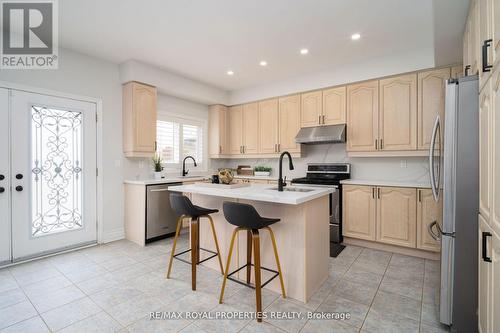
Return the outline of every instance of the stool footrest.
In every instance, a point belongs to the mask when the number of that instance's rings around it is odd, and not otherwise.
[[[227,275],[227,279],[245,286],[255,289],[255,287],[253,284],[247,283],[237,279],[233,278],[232,275],[249,266],[254,266],[254,264],[246,264],[232,272]],[[264,267],[261,266],[261,270],[264,270],[270,272],[275,273],[273,276],[262,284],[261,287],[262,288],[272,281],[275,278],[279,275],[279,272],[268,268]]]
[[[200,260],[196,263],[198,264],[202,263],[217,256],[218,254],[217,252],[207,249],[199,247],[201,248],[199,249],[209,253],[210,253],[214,254],[210,256],[200,261]],[[191,261],[186,260],[182,258],[178,258],[178,256],[179,256],[186,253],[191,251],[191,249],[190,249],[183,251],[174,255],[173,258],[174,258],[180,261],[184,262],[188,264],[191,264]]]

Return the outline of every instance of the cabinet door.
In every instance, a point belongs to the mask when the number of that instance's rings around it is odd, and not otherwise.
[[[368,240],[375,240],[375,227],[376,209],[375,188],[368,186],[343,185],[343,224],[342,228],[344,236]]]
[[[485,84],[488,79],[490,75],[491,71],[483,72],[482,67],[483,67],[482,54],[482,47],[485,41],[489,40],[493,38],[492,27],[492,21],[493,17],[492,4],[493,6],[492,0],[480,0],[476,6],[478,7],[479,23],[479,41],[478,46],[480,50],[479,69],[479,79],[480,89]],[[487,50],[487,63],[483,65],[493,65],[493,55],[495,46],[492,41],[490,44],[491,45]]]
[[[470,22],[471,21],[467,20],[465,27],[463,38],[463,57],[462,61],[463,61],[464,68],[471,65],[470,52],[471,45],[470,43],[471,31],[470,26]],[[470,70],[469,73],[470,75]]]
[[[322,106],[322,93],[323,92],[319,91],[312,92],[301,94],[301,126],[306,127],[317,126],[321,124]]]
[[[478,8],[477,1],[472,0],[469,14],[470,28],[470,42],[469,49],[470,53],[469,56],[471,68],[470,73],[473,75],[478,73],[480,65],[481,65],[481,61],[480,57],[481,49],[479,41],[479,31],[478,12]]]
[[[295,143],[295,137],[300,129],[300,95],[293,95],[285,97],[279,99],[279,151],[300,152],[300,144]]]
[[[377,188],[377,216],[376,239],[377,241],[389,244],[416,248],[416,188],[383,187]]]
[[[238,106],[233,106],[229,108],[228,117],[228,133],[229,131],[228,140],[228,150],[229,154],[233,155],[237,155],[242,154],[242,106],[240,105]]]
[[[131,117],[130,130],[124,129],[124,136],[132,136],[133,138],[124,139],[124,141],[133,142],[132,147],[127,147],[127,150],[133,155],[136,153],[146,156],[149,154],[154,154],[156,146],[156,122],[157,118],[156,101],[156,88],[151,86],[146,85],[135,82],[131,82],[124,86],[124,108],[125,112],[131,112]],[[131,92],[127,87],[131,87]],[[131,93],[131,97],[126,95]]]
[[[378,81],[375,80],[347,86],[347,151],[376,151],[376,140],[378,140]]]
[[[500,332],[500,270],[500,239],[499,235],[493,232],[492,239],[492,248],[491,255],[492,259],[491,266],[491,308],[490,315],[492,327],[490,332]]]
[[[259,102],[259,153],[277,153],[278,135],[279,122],[278,101],[277,99],[268,100]]]
[[[491,132],[490,136],[492,168],[491,176],[492,178],[490,183],[491,189],[492,202],[491,209],[490,224],[495,232],[500,236],[500,68],[495,70],[492,80],[492,106],[491,119],[489,128]],[[481,130],[485,125],[481,125]],[[479,150],[483,150],[481,146]]]
[[[463,76],[464,74],[464,68],[462,64],[459,65],[451,67],[451,78],[457,79]]]
[[[409,74],[380,80],[380,98],[379,121],[379,135],[380,143],[379,147],[383,150],[415,150],[417,146],[417,83],[417,74]]]
[[[242,143],[243,147],[243,152],[246,154],[254,154],[258,153],[259,148],[258,144],[259,132],[259,123],[258,118],[259,114],[258,109],[258,103],[250,103],[242,106],[242,119],[243,141]]]
[[[344,124],[346,123],[346,87],[337,87],[331,89],[323,90],[323,119],[325,125]]]
[[[424,250],[439,252],[440,250],[440,242],[433,239],[428,232],[429,225],[435,221],[442,227],[442,201],[436,202],[430,189],[417,189],[418,198],[417,207],[417,248]]]
[[[217,157],[221,154],[227,154],[226,139],[226,127],[227,107],[222,105],[213,105],[209,107],[209,126],[208,130],[209,134],[208,136],[209,142],[209,155],[212,157]]]
[[[481,92],[479,99],[480,104],[479,111],[479,179],[479,195],[480,193],[479,206],[480,212],[486,220],[489,220],[491,203],[491,184],[492,180],[491,175],[491,148],[492,144],[491,127],[491,112],[492,103],[491,94],[491,81],[490,79]]]
[[[481,215],[479,215],[478,254],[479,255],[478,262],[478,320],[479,332],[486,333],[494,332],[491,326],[493,312],[491,311],[492,291],[492,283],[491,279],[492,263],[483,260],[482,256],[483,238],[483,233],[492,233],[492,231]],[[486,252],[488,256],[492,253],[491,251],[492,237],[488,237],[484,239],[487,242],[486,247]]]
[[[418,73],[418,104],[417,127],[417,133],[418,149],[423,150],[428,150],[430,146],[433,129],[437,114],[441,119],[441,124],[444,124],[445,108],[445,81],[450,78],[450,68],[444,68],[442,69],[434,70]],[[441,133],[444,133],[444,128],[441,128]]]

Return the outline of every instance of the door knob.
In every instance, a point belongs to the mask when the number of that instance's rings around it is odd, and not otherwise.
[[[0,193],[1,193],[5,192],[5,188],[1,187],[0,188]]]
[[[21,174],[16,174],[15,178],[16,176],[16,180],[17,178],[19,180],[23,178],[23,175]]]
[[[0,181],[4,180],[5,178],[6,177],[2,174],[0,174]]]
[[[16,191],[20,192],[23,191],[23,187],[21,186],[17,186],[15,187]]]

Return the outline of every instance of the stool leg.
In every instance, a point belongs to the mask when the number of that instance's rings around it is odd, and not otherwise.
[[[247,284],[250,284],[251,274],[251,267],[252,247],[252,234],[251,230],[247,230],[247,271],[246,280]]]
[[[192,290],[195,291],[196,289],[196,267],[198,263],[199,259],[199,218],[192,218],[191,221],[191,259],[192,281]]]
[[[212,217],[210,215],[206,215],[206,216],[209,220],[211,227],[212,232],[216,248],[217,254],[218,259],[221,271],[221,274],[224,274],[224,271],[221,258],[219,246],[217,237]]]
[[[229,273],[231,259],[234,245],[234,241],[237,234],[240,229],[239,227],[238,227],[234,229],[231,239],[228,256],[227,258],[226,267],[223,279],[223,282],[220,295],[219,302],[222,305],[223,301],[224,292],[227,280],[227,277]]]
[[[182,224],[182,222],[185,216],[183,215],[177,219],[176,231],[174,239],[169,262],[166,277],[168,280],[170,277],[171,269],[173,260],[175,253],[176,245],[181,228]]]
[[[257,321],[262,323],[262,310],[261,287],[261,276],[260,253],[260,240],[259,233],[257,229],[252,229],[252,235],[254,255],[254,269],[255,279],[256,303]]]
[[[286,298],[286,296],[283,278],[278,254],[276,242],[274,234],[271,228],[269,227],[265,227],[269,232],[270,234],[274,252],[277,268],[278,270],[282,293],[283,298]]]

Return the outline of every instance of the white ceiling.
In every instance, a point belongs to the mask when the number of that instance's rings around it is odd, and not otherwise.
[[[469,0],[250,0],[147,0],[65,0],[60,2],[59,29],[61,46],[118,63],[134,59],[231,91],[262,85],[320,72],[346,64],[363,62],[397,53],[420,52],[425,49],[435,53],[438,65],[460,61],[461,37]],[[354,42],[349,38],[355,31],[363,35],[359,41]],[[300,55],[298,50],[305,47],[311,51],[307,56]],[[269,62],[267,67],[258,66],[261,59]],[[234,76],[225,75],[229,68],[235,72]]]

